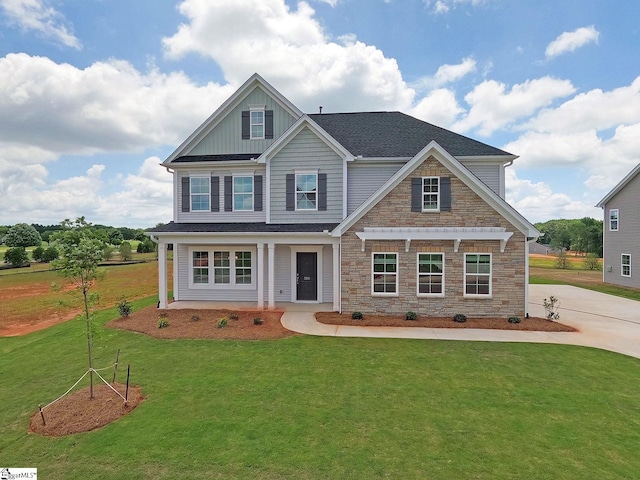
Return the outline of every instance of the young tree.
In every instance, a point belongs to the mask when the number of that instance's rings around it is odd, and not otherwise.
[[[25,248],[31,246],[39,246],[42,242],[41,236],[33,226],[23,223],[17,224],[10,228],[5,236],[4,241],[7,246],[12,247],[21,247]]]
[[[133,258],[132,253],[132,249],[131,245],[128,241],[123,241],[120,245],[119,247],[119,251],[121,258],[122,261],[128,261],[132,259]]]
[[[88,361],[90,376],[90,398],[93,398],[93,368],[92,358],[93,338],[92,305],[96,298],[89,293],[98,278],[98,264],[102,259],[104,247],[103,241],[95,236],[90,224],[82,216],[74,221],[66,220],[62,222],[63,230],[52,236],[54,245],[59,253],[59,258],[52,263],[60,275],[70,280],[82,294],[86,331]]]
[[[24,247],[11,247],[5,252],[4,257],[5,262],[13,267],[20,267],[28,263],[28,255]]]
[[[32,251],[32,256],[33,260],[40,262],[44,259],[43,258],[45,250],[42,246],[39,246]]]

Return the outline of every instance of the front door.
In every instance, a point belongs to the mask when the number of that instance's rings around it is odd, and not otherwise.
[[[297,294],[296,299],[299,301],[317,301],[317,252],[297,252],[296,262],[297,266],[296,274]]]

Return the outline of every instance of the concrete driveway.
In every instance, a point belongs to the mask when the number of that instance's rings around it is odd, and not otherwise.
[[[578,329],[576,333],[533,332],[517,331],[469,329],[439,329],[415,327],[361,327],[326,325],[316,322],[312,312],[285,312],[281,320],[285,328],[301,333],[312,335],[352,337],[401,338],[454,340],[550,343],[588,346],[612,351],[635,357],[640,359],[640,302],[629,300],[571,286],[559,285],[530,285],[530,316],[544,317],[543,299],[554,295],[559,301],[560,322]]]

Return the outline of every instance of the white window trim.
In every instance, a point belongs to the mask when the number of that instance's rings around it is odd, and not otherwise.
[[[388,252],[376,251],[371,253],[371,274],[370,278],[371,286],[371,295],[378,297],[399,297],[399,252],[394,252],[392,251]],[[395,271],[396,280],[395,284],[396,284],[395,292],[374,292],[374,275],[379,272],[374,272],[374,256],[379,254],[387,255],[392,254],[396,256],[396,273]],[[386,275],[392,275],[385,272]]]
[[[619,209],[610,209],[609,212],[609,230],[612,231],[619,231],[620,224],[620,220]],[[612,228],[612,223],[614,220],[616,223],[616,228]],[[615,220],[612,217],[612,215],[615,211]]]
[[[211,175],[209,174],[206,175],[202,174],[193,174],[189,176],[190,180],[189,185],[189,192],[190,212],[206,212],[211,211]],[[193,184],[192,180],[196,178],[203,178],[208,180],[207,186],[208,190],[208,208],[204,209],[193,209],[193,199],[194,195],[204,195],[202,194],[193,194],[192,189]]]
[[[254,210],[254,206],[255,184],[254,175],[244,174],[232,175],[232,211],[237,212],[246,212]],[[235,192],[235,178],[251,178],[251,204],[250,208],[244,209],[235,209],[235,198],[236,194],[245,196],[246,192]]]
[[[463,298],[492,298],[492,289],[493,283],[492,279],[493,273],[493,262],[492,253],[482,252],[475,253],[465,253],[463,261],[464,261],[463,284]],[[490,260],[490,271],[488,275],[489,279],[489,294],[466,294],[467,280],[467,263],[466,258],[470,255],[488,255]],[[486,276],[486,274],[482,274],[480,275]]]
[[[631,254],[621,254],[621,276],[624,277],[629,278],[632,276],[631,265]],[[629,273],[628,274],[624,274],[624,266],[628,266]],[[628,264],[624,264],[624,258],[627,257],[628,259]]]
[[[441,191],[440,184],[440,176],[427,176],[422,178],[421,189],[421,211],[425,213],[431,212],[436,213],[440,212],[441,203],[441,199],[440,195]],[[425,179],[434,179],[434,178],[438,180],[438,190],[436,194],[437,200],[436,199],[437,204],[437,208],[433,209],[424,209],[424,203],[425,195],[435,195],[432,193],[426,194],[424,191],[424,187]]]
[[[266,108],[263,106],[251,106],[249,110],[249,130],[250,140],[265,140],[266,120]],[[262,122],[253,124],[253,119],[252,112],[262,112]],[[262,125],[262,136],[253,136],[253,128],[251,128],[255,125]]]
[[[313,171],[295,171],[294,181],[295,207],[295,211],[305,212],[309,212],[318,211],[318,170]],[[316,194],[315,208],[312,209],[308,208],[304,209],[298,208],[298,199],[297,182],[297,178],[301,175],[314,175],[316,178],[316,185],[315,196]]]
[[[441,298],[445,297],[445,257],[444,252],[417,252],[416,259],[416,293],[418,297],[437,297]],[[440,255],[442,258],[442,293],[422,293],[419,291],[420,285],[419,278],[420,280],[420,275],[430,275],[419,272],[420,262],[419,264],[420,255]]]
[[[237,245],[233,246],[225,245],[204,245],[200,246],[192,246],[188,248],[188,280],[190,289],[205,289],[228,290],[256,290],[257,261],[257,256],[256,247],[252,246]],[[214,284],[215,274],[213,262],[215,251],[228,251],[230,258],[230,284]],[[236,284],[235,252],[246,251],[251,252],[251,284]],[[199,252],[204,251],[208,252],[209,262],[209,268],[208,283],[193,283],[193,252]]]

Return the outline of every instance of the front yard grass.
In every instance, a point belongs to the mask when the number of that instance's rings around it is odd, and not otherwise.
[[[84,372],[86,353],[80,321],[75,320],[22,337],[0,338],[0,375],[2,391],[0,406],[0,462],[3,466],[36,467],[41,478],[216,479],[243,478],[276,479],[412,478],[427,479],[597,479],[640,478],[640,414],[640,360],[596,349],[557,345],[333,338],[302,336],[270,341],[160,340],[125,331],[99,328],[93,360],[97,368],[112,363],[119,347],[121,371],[131,364],[132,383],[142,386],[146,400],[129,415],[101,429],[68,437],[48,438],[26,433],[29,417],[39,405],[57,397]],[[98,325],[118,316],[114,308],[98,313]],[[134,302],[136,309],[156,302],[152,298]]]

